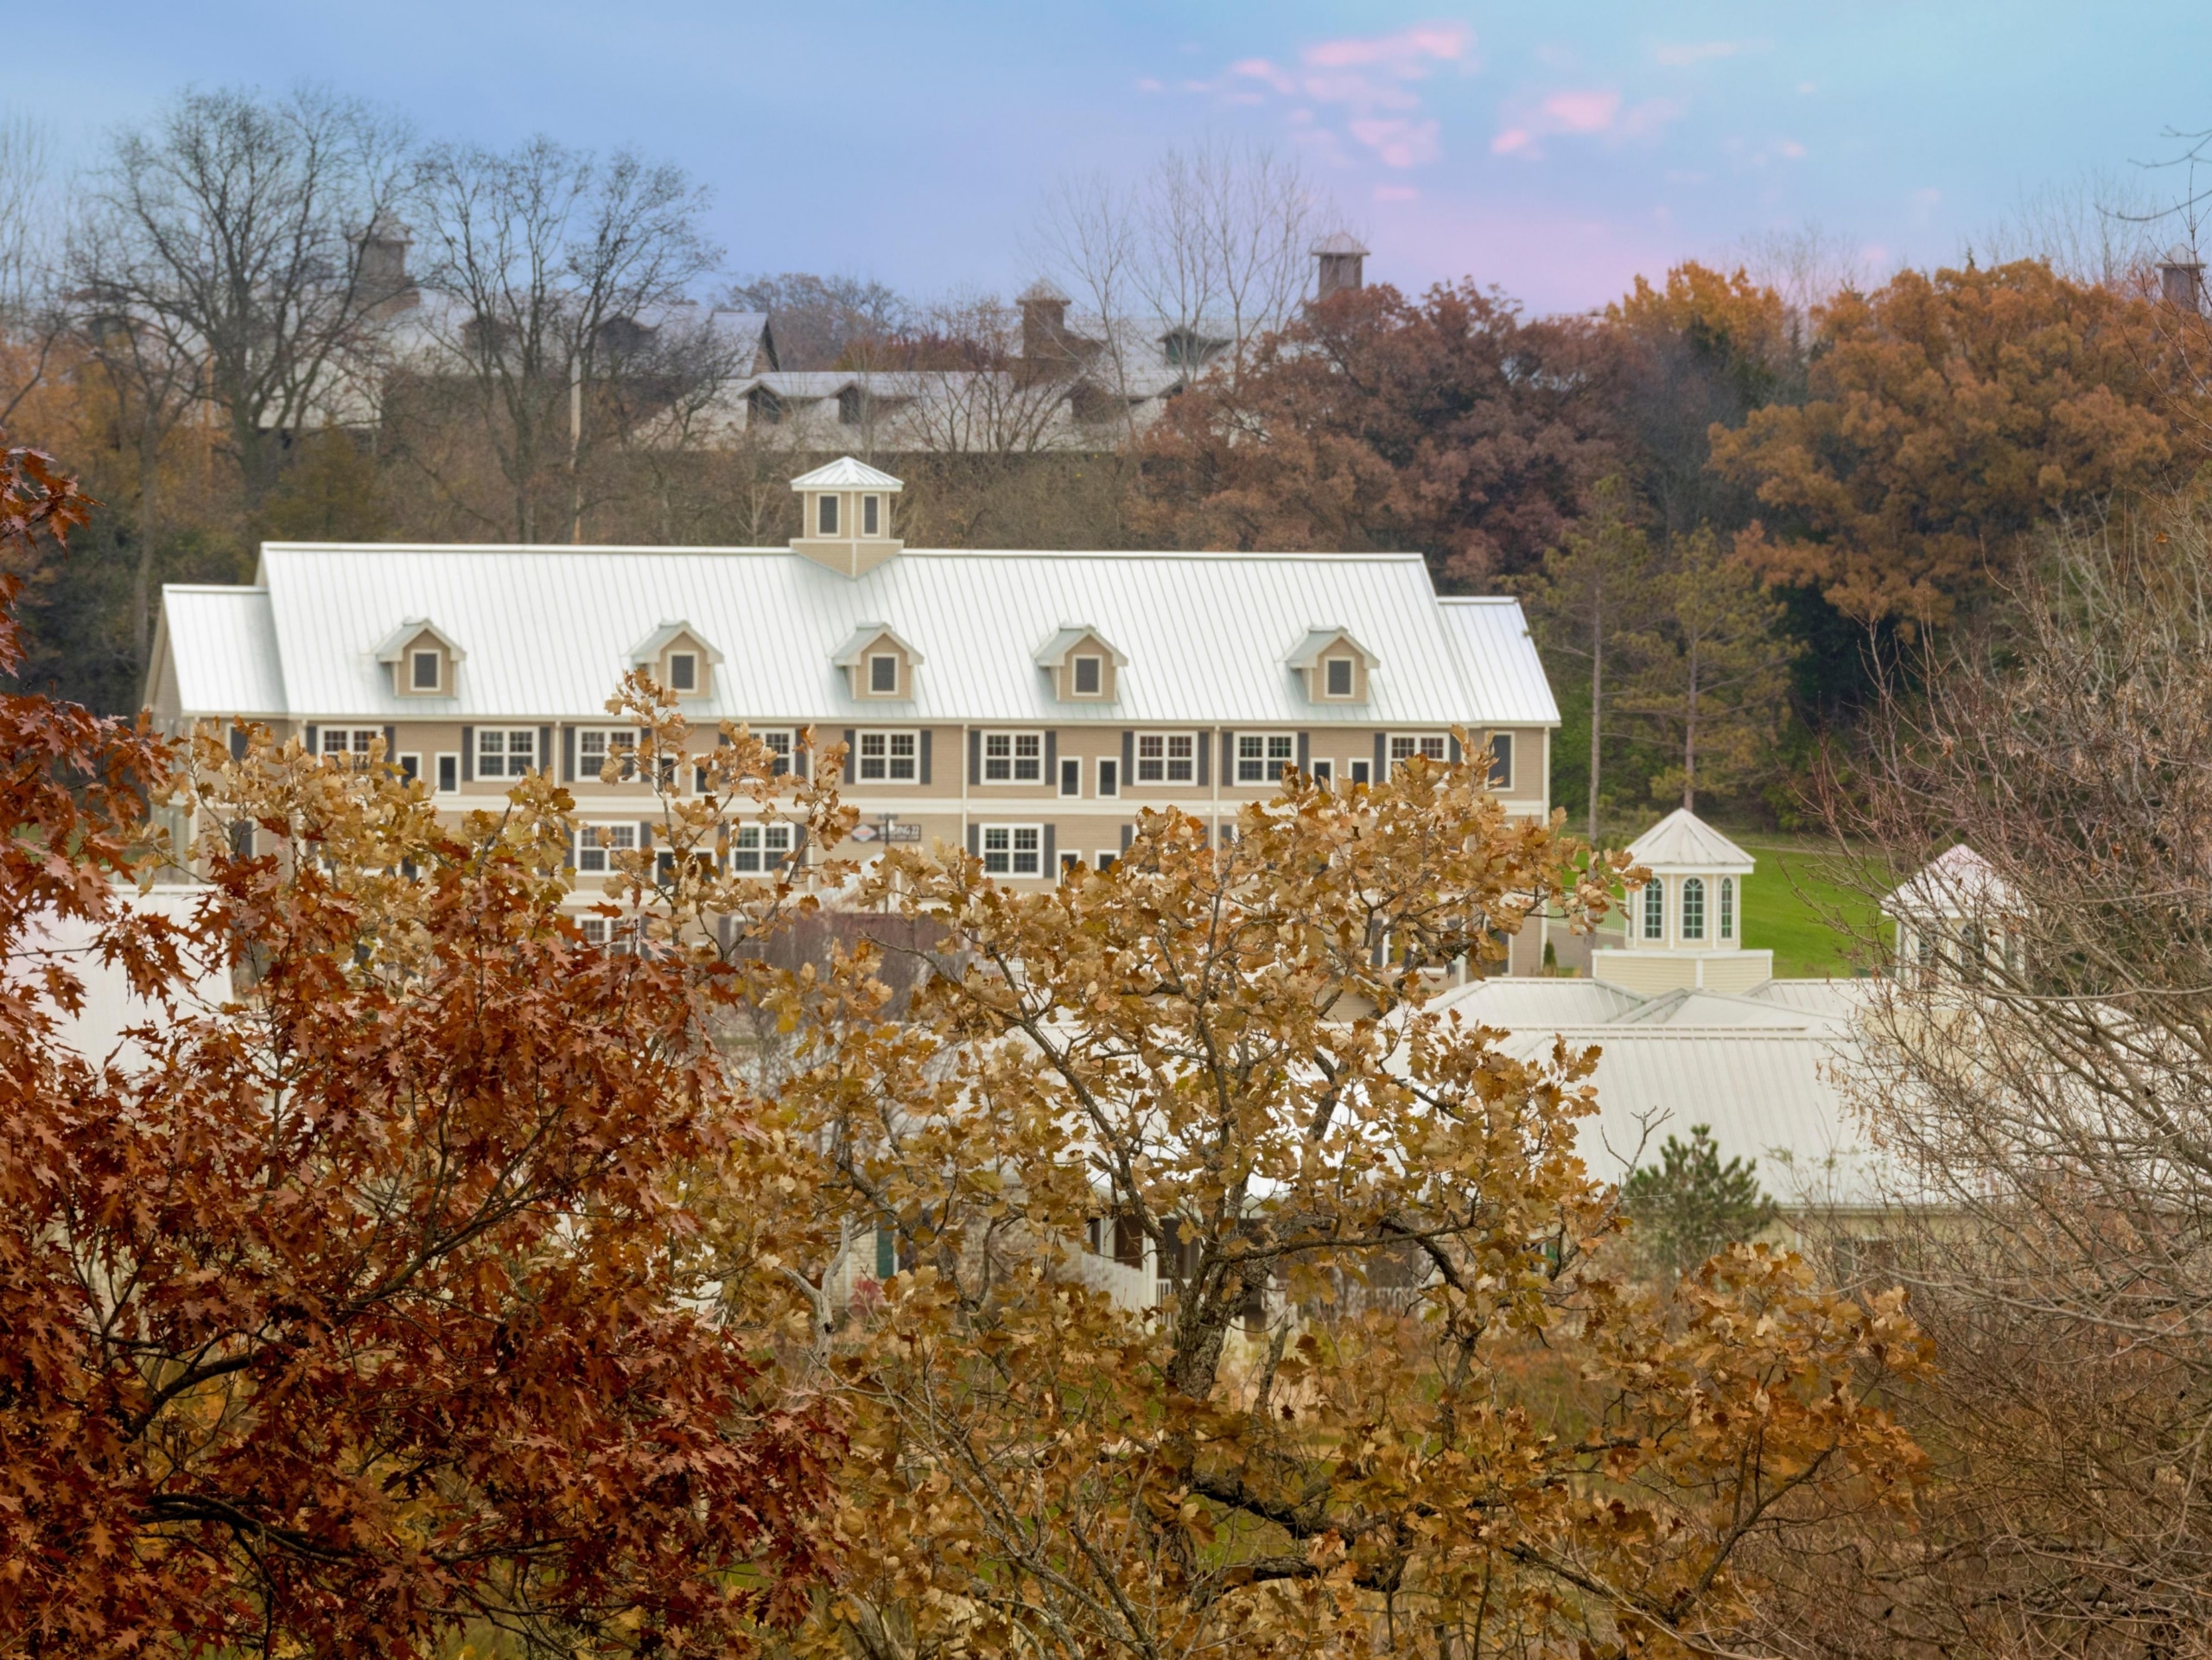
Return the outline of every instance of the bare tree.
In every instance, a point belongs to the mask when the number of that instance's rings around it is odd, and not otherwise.
[[[751,372],[757,342],[720,326],[722,313],[693,303],[666,307],[653,325],[611,328],[587,417],[595,430],[603,426],[613,433],[612,448],[622,461],[622,486],[644,487],[659,540],[671,545],[685,539],[719,493],[708,485],[705,474],[726,474],[709,454],[743,442],[744,429],[730,421],[730,389]]]
[[[677,166],[649,162],[626,149],[603,160],[540,137],[508,153],[448,143],[423,158],[415,199],[427,258],[421,282],[435,298],[422,312],[435,358],[425,372],[450,376],[493,446],[509,500],[508,532],[522,542],[543,541],[557,524],[550,502],[565,498],[556,530],[580,540],[589,464],[599,448],[616,436],[584,418],[594,387],[632,329],[715,267],[721,256],[699,227],[707,195]]]
[[[95,315],[127,319],[134,337],[162,336],[163,354],[200,364],[203,395],[219,412],[251,514],[274,487],[294,435],[334,418],[328,400],[346,355],[359,344],[371,309],[384,296],[363,281],[363,230],[393,207],[405,182],[410,137],[403,124],[327,89],[303,87],[274,100],[244,89],[186,92],[145,129],[119,132],[89,180],[87,230],[73,252],[72,276]]]
[[[1910,1637],[1954,1652],[2202,1656],[2212,1625],[2212,528],[2201,509],[2177,506],[2062,529],[1985,630],[1955,633],[1916,696],[1892,698],[1870,749],[1832,796],[1831,817],[1851,847],[1867,850],[1862,886],[1887,894],[1901,929],[1894,971],[1868,983],[1853,1093],[1897,1162],[1900,1208],[1886,1231],[1942,1359],[1923,1439],[1949,1459],[1925,1506],[1926,1537],[1872,1570],[1886,1652]]]
[[[1760,232],[1745,239],[1732,254],[1754,282],[1781,295],[1786,308],[1792,350],[1801,355],[1810,349],[1815,313],[1840,292],[1861,287],[1870,275],[1857,248],[1846,239],[1810,222],[1798,227]]]
[[[917,320],[916,308],[901,295],[880,282],[853,277],[788,272],[779,275],[757,275],[736,283],[728,293],[731,305],[769,315],[780,368],[796,371],[855,367],[880,356],[885,346],[912,330]]]
[[[50,146],[46,130],[27,117],[0,118],[0,426],[5,426],[24,398],[43,381],[62,330],[61,315],[53,302],[52,280],[60,216],[52,198]]]

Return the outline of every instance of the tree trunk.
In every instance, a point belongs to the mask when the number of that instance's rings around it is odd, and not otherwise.
[[[1601,757],[1603,674],[1603,598],[1601,588],[1593,604],[1592,616],[1589,777],[1587,812],[1589,844],[1594,849],[1598,844]]]
[[[1688,656],[1688,677],[1685,743],[1685,769],[1682,805],[1685,809],[1694,811],[1695,760],[1700,691],[1699,685],[1699,666],[1696,647],[1693,646]]]
[[[150,403],[143,422],[138,443],[139,480],[138,545],[132,588],[132,623],[138,664],[142,671],[150,659],[152,623],[150,602],[160,509],[159,466],[162,430],[160,423],[152,417]]]

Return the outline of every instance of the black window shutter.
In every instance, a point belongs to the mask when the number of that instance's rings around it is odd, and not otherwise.
[[[383,729],[386,747],[385,763],[396,767],[397,764],[397,729],[395,725],[385,725]]]
[[[1380,785],[1387,776],[1388,754],[1386,735],[1376,733],[1374,741],[1374,760],[1372,782]]]
[[[463,782],[474,781],[474,748],[473,727],[462,726],[461,738],[461,776]]]
[[[856,776],[856,730],[846,728],[843,731],[843,741],[846,752],[842,775],[843,782],[849,784],[855,782]]]
[[[1122,761],[1119,780],[1120,787],[1126,791],[1133,786],[1136,778],[1135,767],[1136,735],[1133,730],[1125,730],[1122,735]]]
[[[652,820],[639,821],[639,846],[641,850],[649,850],[652,844],[654,826]]]
[[[931,731],[925,728],[918,736],[918,780],[924,786],[931,783]]]
[[[980,731],[971,730],[969,734],[969,781],[971,785],[980,785],[982,779],[982,735]]]
[[[564,783],[575,782],[575,759],[576,743],[575,728],[571,723],[562,726],[562,777]]]
[[[305,728],[305,747],[310,755],[319,753],[317,744],[319,728],[314,724],[308,724]],[[241,735],[233,733],[232,750],[234,756],[242,756],[243,747],[240,741]]]
[[[1296,766],[1301,774],[1310,772],[1310,734],[1301,731],[1296,736]]]
[[[1125,855],[1130,847],[1134,839],[1135,827],[1132,824],[1125,823],[1121,826],[1121,848]]]
[[[1042,874],[1048,878],[1056,878],[1058,875],[1056,858],[1056,824],[1047,823],[1043,827],[1043,849]]]
[[[805,824],[794,824],[792,850],[789,857],[789,863],[793,871],[804,869],[808,841],[808,831]]]
[[[1463,759],[1461,744],[1457,736],[1453,735],[1448,738],[1448,760],[1454,765],[1459,764]]]
[[[980,826],[972,823],[967,828],[967,850],[970,857],[980,857]]]
[[[537,770],[550,776],[552,766],[552,752],[555,729],[550,724],[539,728],[537,749],[536,758]]]
[[[1048,729],[1045,735],[1043,776],[1046,781],[1057,785],[1057,729]]]
[[[1224,786],[1236,784],[1239,775],[1236,762],[1236,734],[1232,731],[1224,729],[1220,735],[1221,750],[1221,780]],[[1208,782],[1203,760],[1200,764],[1199,782],[1203,784]],[[1201,744],[1201,753],[1203,756],[1205,746]]]
[[[806,779],[809,771],[808,751],[795,734],[790,770],[791,775],[800,779]]]

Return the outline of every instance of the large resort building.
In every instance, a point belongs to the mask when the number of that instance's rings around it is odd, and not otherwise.
[[[1516,601],[1439,597],[1419,554],[1039,552],[906,549],[893,532],[899,480],[848,457],[797,479],[804,533],[783,548],[701,548],[266,544],[251,587],[166,587],[145,700],[165,730],[245,720],[326,754],[365,754],[378,741],[451,812],[499,806],[516,778],[549,769],[574,792],[594,845],[578,849],[578,906],[593,904],[601,846],[634,847],[651,834],[655,797],[645,780],[601,781],[602,762],[636,738],[605,709],[625,672],[643,668],[672,692],[705,747],[722,722],[742,722],[804,773],[832,745],[845,748],[842,793],[861,817],[847,857],[892,842],[966,847],[1000,881],[1049,884],[1065,862],[1117,857],[1143,808],[1181,807],[1217,828],[1274,792],[1287,765],[1332,781],[1363,782],[1410,755],[1459,760],[1458,729],[1492,750],[1496,793],[1516,815],[1545,816],[1555,703]],[[766,875],[820,855],[775,824],[730,854],[737,871]],[[1533,928],[1513,945],[1514,971],[1539,968],[1543,942]]]

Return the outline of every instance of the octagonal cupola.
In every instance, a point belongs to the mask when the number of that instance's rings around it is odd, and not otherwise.
[[[1755,870],[1755,859],[1686,807],[1671,812],[1630,844],[1628,853],[1650,880],[1625,892],[1624,945],[1592,953],[1592,976],[1647,995],[1690,986],[1730,992],[1746,991],[1772,977],[1772,952],[1743,949],[1743,881]]]
[[[795,552],[848,578],[858,578],[898,555],[903,544],[891,535],[891,499],[904,488],[901,480],[848,455],[791,480],[791,489],[801,497],[801,533],[791,542]]]

